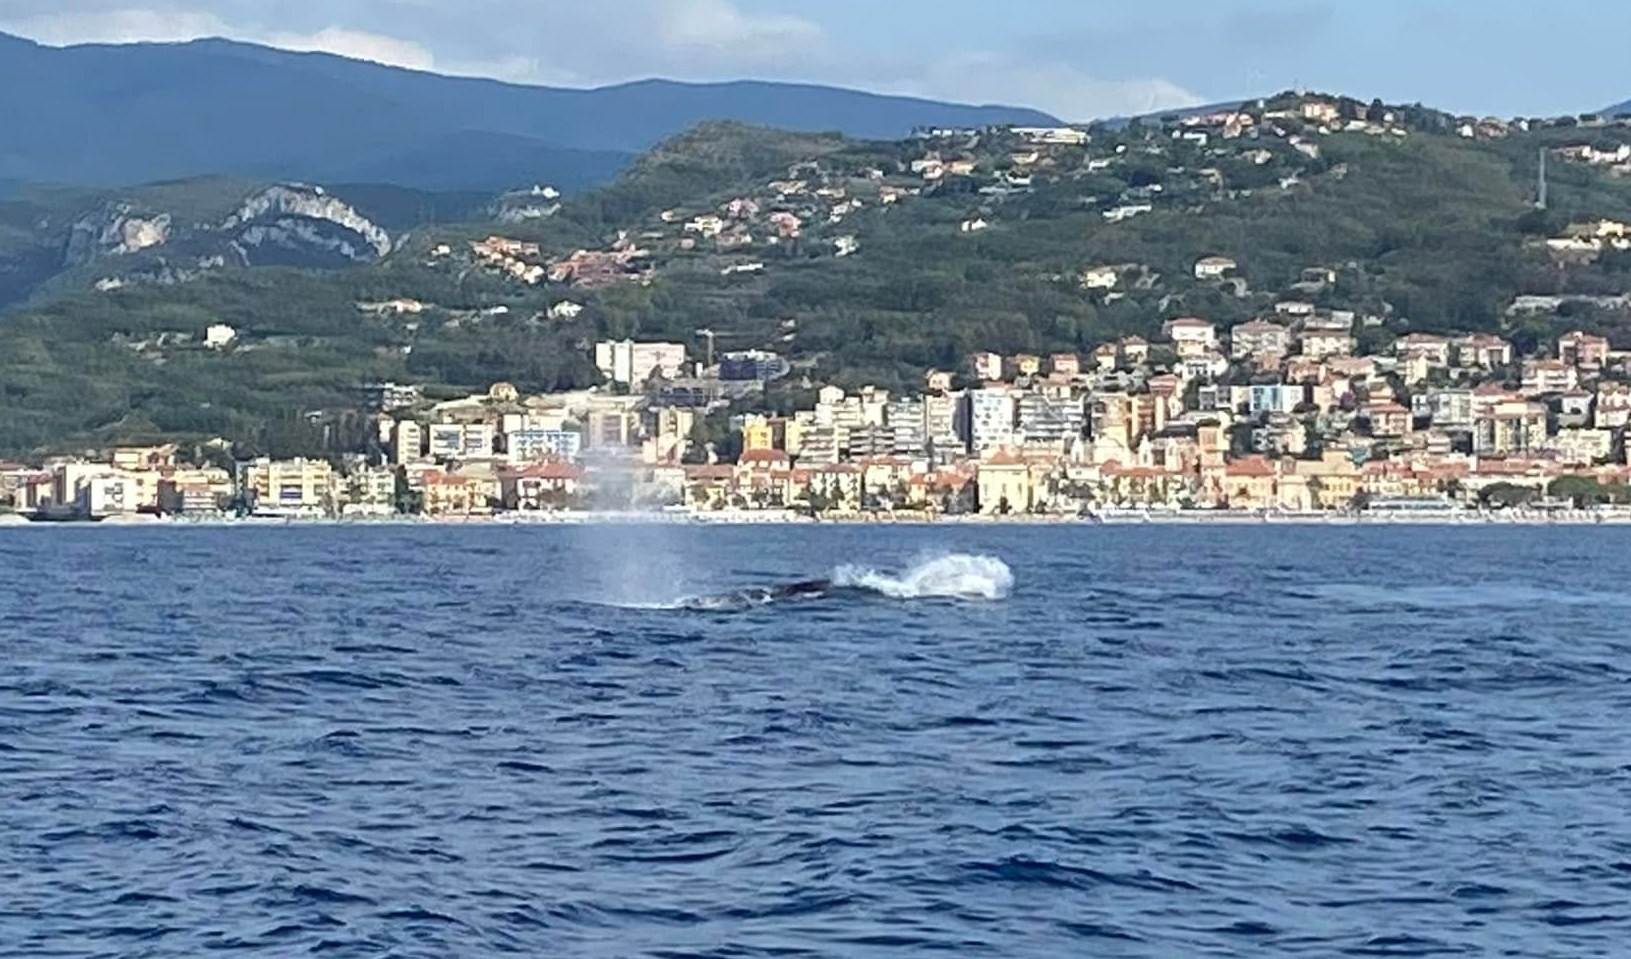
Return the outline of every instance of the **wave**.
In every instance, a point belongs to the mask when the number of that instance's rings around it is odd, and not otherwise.
[[[832,579],[834,587],[866,590],[897,599],[950,598],[969,600],[997,601],[1007,598],[1014,586],[1014,576],[1007,564],[994,556],[951,554],[922,561],[895,576],[866,566],[846,565],[834,571]]]
[[[896,574],[861,565],[844,565],[833,570],[829,577],[771,586],[754,586],[721,593],[696,595],[669,602],[603,604],[631,610],[661,611],[740,612],[783,602],[810,601],[856,594],[871,594],[897,600],[952,599],[967,601],[999,601],[1007,598],[1014,587],[1014,575],[1006,563],[994,556],[951,554],[923,560]]]

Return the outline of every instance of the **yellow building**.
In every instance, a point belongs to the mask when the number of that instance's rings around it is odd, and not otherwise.
[[[335,472],[327,461],[300,459],[275,461],[267,458],[262,458],[244,466],[239,483],[243,491],[253,497],[257,509],[330,510],[335,502]]]
[[[1294,472],[1305,481],[1311,508],[1323,510],[1338,510],[1348,508],[1362,488],[1364,476],[1347,454],[1340,451],[1327,451],[1320,461],[1296,461]]]
[[[226,470],[212,467],[165,470],[158,482],[158,505],[161,510],[172,513],[208,513],[221,509],[231,500],[233,493],[232,478]]]
[[[743,452],[770,451],[775,449],[775,428],[767,417],[755,414],[745,418],[742,427]]]
[[[1181,504],[1193,491],[1193,474],[1154,467],[1128,466],[1112,463],[1102,467],[1097,485],[1098,499],[1104,503],[1118,507],[1160,506],[1175,507]]]
[[[488,484],[483,478],[455,473],[430,472],[423,477],[423,512],[432,516],[452,516],[491,513]]]
[[[978,465],[977,492],[979,513],[990,515],[1001,515],[1028,512],[1033,505],[1035,492],[1031,469],[1025,462],[1009,454],[999,453]]]
[[[1228,464],[1217,474],[1219,482],[1219,502],[1231,510],[1265,510],[1277,507],[1277,469],[1273,463],[1261,457],[1248,457]]]

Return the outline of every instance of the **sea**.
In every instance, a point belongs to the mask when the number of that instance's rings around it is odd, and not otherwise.
[[[1578,527],[839,526],[299,527],[280,528],[27,528],[0,533],[0,957],[657,957],[1631,957],[1631,529]],[[819,594],[777,598],[777,584],[823,579]]]

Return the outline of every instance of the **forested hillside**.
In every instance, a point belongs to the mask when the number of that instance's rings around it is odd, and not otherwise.
[[[390,378],[453,391],[506,379],[529,391],[587,385],[595,381],[587,351],[599,335],[683,339],[703,353],[699,329],[713,330],[719,349],[768,348],[790,355],[803,381],[908,386],[928,367],[957,368],[968,351],[1083,351],[1125,333],[1156,337],[1166,319],[1194,314],[1225,325],[1302,307],[1353,312],[1363,348],[1377,349],[1402,332],[1500,331],[1526,350],[1566,328],[1586,328],[1631,347],[1631,255],[1614,239],[1585,234],[1631,220],[1630,128],[1612,123],[1466,121],[1422,108],[1286,97],[1222,113],[1049,133],[998,128],[876,142],[711,123],[660,145],[606,189],[561,201],[534,199],[516,214],[415,230],[378,261],[331,272],[222,266],[175,283],[132,282],[113,290],[86,289],[0,320],[0,447],[15,450],[97,440],[165,435],[250,437],[268,420],[356,406],[361,384]],[[204,350],[197,342],[210,324],[232,325],[238,338],[229,350]],[[1548,154],[1548,208],[1535,209],[1541,153]]]

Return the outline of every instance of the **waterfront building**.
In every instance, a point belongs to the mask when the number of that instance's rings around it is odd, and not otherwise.
[[[329,511],[335,506],[336,476],[332,466],[327,461],[306,459],[278,460],[262,458],[240,465],[239,489],[257,510]]]

